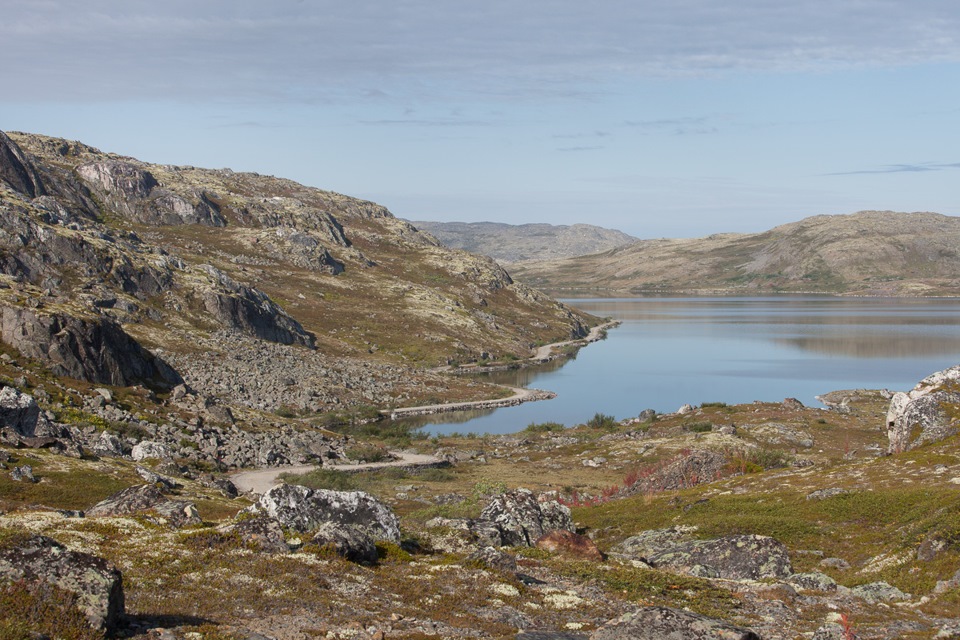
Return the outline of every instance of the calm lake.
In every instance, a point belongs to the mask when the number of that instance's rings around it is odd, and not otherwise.
[[[834,297],[765,297],[572,299],[565,302],[592,314],[619,320],[624,324],[610,331],[607,339],[584,347],[574,359],[535,368],[487,375],[491,381],[554,391],[558,398],[493,411],[453,413],[413,419],[429,433],[511,433],[523,430],[528,424],[551,421],[573,426],[600,412],[622,419],[638,415],[645,408],[671,413],[685,403],[775,401],[794,396],[807,405],[819,406],[814,396],[833,390],[859,388],[909,389],[928,374],[960,363],[960,299],[836,298]]]

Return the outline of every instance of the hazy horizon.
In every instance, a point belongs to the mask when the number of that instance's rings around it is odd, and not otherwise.
[[[496,0],[473,6],[427,0],[345,3],[323,0],[171,2],[46,0],[5,6],[0,45],[3,58],[0,130],[33,132],[73,139],[149,162],[254,171],[378,202],[403,219],[565,224],[590,223],[642,237],[692,237],[721,232],[755,232],[814,215],[886,210],[960,214],[960,153],[960,6],[947,0],[777,3],[754,0],[614,1],[591,5],[564,0],[535,0],[520,4]]]

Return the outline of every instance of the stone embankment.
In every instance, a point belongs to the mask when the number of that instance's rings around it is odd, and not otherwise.
[[[382,412],[392,419],[406,417],[426,415],[467,410],[490,409],[515,406],[525,402],[550,399],[557,397],[555,393],[541,390],[512,387],[513,395],[506,398],[467,402],[427,405],[412,407],[399,408]]]
[[[548,391],[515,387],[508,387],[514,392],[511,396],[504,398],[466,402],[438,404],[399,408],[381,412],[393,419],[458,411],[492,409],[514,406],[527,402],[552,399],[556,397],[555,393]],[[502,367],[492,366],[480,368],[476,367],[462,367],[455,369],[447,367],[441,370],[463,373],[489,372],[546,363],[561,356],[554,351],[564,347],[573,346],[581,347],[604,338],[607,330],[620,325],[620,321],[612,321],[594,327],[585,338],[549,344],[539,347],[531,358]]]

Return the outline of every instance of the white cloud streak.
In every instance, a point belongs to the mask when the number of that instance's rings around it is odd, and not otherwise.
[[[482,96],[495,100],[587,96],[605,79],[723,73],[732,70],[808,71],[853,66],[901,66],[927,62],[960,60],[960,11],[953,0],[882,0],[779,2],[771,0],[606,0],[596,3],[568,0],[491,0],[470,4],[437,0],[376,0],[349,2],[338,0],[203,0],[84,0],[33,0],[4,7],[0,35],[3,86],[21,89],[4,92],[3,100],[70,99],[87,101],[129,99],[284,101],[301,102]]]

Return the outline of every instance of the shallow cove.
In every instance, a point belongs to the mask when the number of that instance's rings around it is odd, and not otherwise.
[[[541,367],[483,375],[499,383],[543,389],[558,393],[557,399],[480,412],[447,413],[408,420],[430,433],[514,433],[532,423],[557,422],[570,426],[583,422],[599,411],[622,419],[635,416],[646,407],[670,413],[685,403],[775,401],[794,396],[807,405],[816,405],[815,396],[833,390],[859,388],[909,389],[928,374],[960,363],[960,299],[849,298],[802,296],[769,297],[611,298],[568,299],[563,302],[595,315],[620,320],[624,324],[610,332],[607,339],[582,349],[574,359]]]

